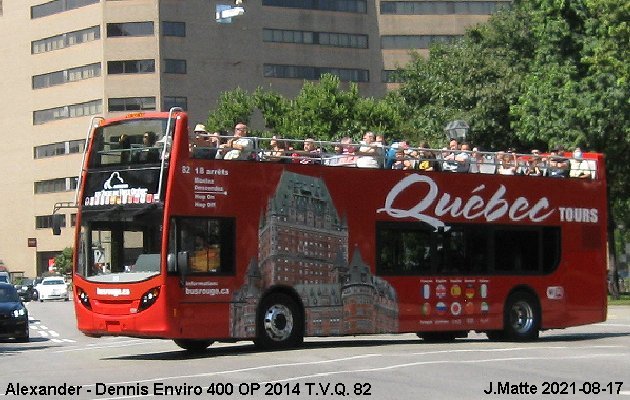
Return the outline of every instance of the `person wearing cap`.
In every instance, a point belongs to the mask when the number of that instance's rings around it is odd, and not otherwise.
[[[205,134],[206,136],[208,132],[203,124],[197,124],[194,129],[193,133],[194,133],[193,137],[191,139],[189,146],[191,153],[193,152],[195,148],[203,143],[206,139]]]
[[[216,158],[219,145],[219,133],[209,134],[203,124],[196,124],[194,131],[194,140],[192,144],[192,157],[195,158],[212,159]]]

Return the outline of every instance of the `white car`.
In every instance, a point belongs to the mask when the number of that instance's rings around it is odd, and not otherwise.
[[[40,302],[47,300],[62,299],[68,302],[69,298],[69,294],[67,285],[63,278],[64,277],[45,277],[41,283],[37,285],[37,289],[39,297]]]

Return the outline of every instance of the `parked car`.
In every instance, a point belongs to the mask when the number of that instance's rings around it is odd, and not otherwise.
[[[7,283],[0,283],[0,338],[14,338],[19,341],[28,342],[29,337],[28,311],[21,301],[14,286]]]
[[[29,301],[37,299],[37,292],[34,287],[34,280],[29,278],[24,278],[26,279],[22,279],[20,283],[15,285],[17,292],[19,296],[22,301]]]
[[[67,285],[65,282],[63,277],[59,276],[52,276],[50,277],[45,277],[42,281],[37,287],[38,297],[39,301],[42,302],[45,300],[64,299],[62,300],[69,301],[69,294]]]
[[[0,271],[0,283],[10,283],[10,277],[8,273],[9,272],[4,271]]]

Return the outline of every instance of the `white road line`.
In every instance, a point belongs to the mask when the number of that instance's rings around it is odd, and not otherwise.
[[[54,353],[63,353],[95,349],[115,348],[122,347],[133,346],[142,344],[146,343],[143,341],[140,341],[132,343],[114,343],[106,345],[97,346],[89,345],[91,347],[83,346],[75,348],[65,349],[54,351]]]
[[[424,361],[410,363],[396,364],[387,366],[370,368],[346,370],[340,370],[324,372],[278,380],[266,382],[264,383],[278,383],[292,381],[343,374],[370,373],[396,369],[405,368],[423,365],[450,364],[473,364],[511,361],[550,360],[566,360],[587,359],[611,357],[627,357],[627,354],[594,354],[592,355],[561,357],[525,357],[497,358],[473,360],[446,360]]]

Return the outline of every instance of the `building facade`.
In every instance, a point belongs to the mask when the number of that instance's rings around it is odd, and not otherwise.
[[[228,24],[215,22],[216,5],[222,1],[146,0],[0,0],[0,52],[3,56],[0,62],[0,106],[5,110],[0,115],[0,134],[4,140],[4,155],[0,160],[0,184],[3,189],[5,206],[0,208],[0,260],[11,271],[33,276],[48,270],[49,261],[66,247],[72,247],[74,214],[72,209],[62,209],[66,224],[60,237],[51,235],[52,209],[55,202],[73,202],[84,144],[92,117],[117,115],[140,110],[158,110],[179,106],[189,111],[191,123],[204,122],[222,92],[237,88],[252,91],[259,87],[269,88],[290,97],[298,93],[304,80],[315,80],[322,73],[338,74],[343,82],[356,82],[363,96],[381,96],[396,85],[391,82],[391,72],[409,61],[412,48],[424,53],[431,41],[456,39],[469,26],[483,21],[510,1],[260,0],[244,0],[245,14],[235,18]]]

